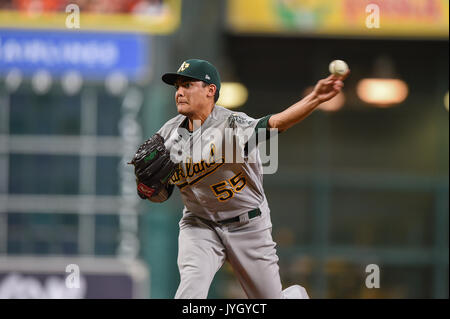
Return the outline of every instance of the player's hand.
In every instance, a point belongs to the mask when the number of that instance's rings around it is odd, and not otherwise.
[[[318,81],[312,93],[314,94],[319,101],[320,104],[331,99],[339,93],[342,89],[344,85],[343,81],[347,78],[350,73],[350,70],[348,70],[347,73],[341,76],[337,75],[331,75],[324,79]]]

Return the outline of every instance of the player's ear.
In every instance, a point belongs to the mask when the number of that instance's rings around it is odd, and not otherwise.
[[[212,84],[209,84],[208,92],[207,96],[209,97],[213,97],[214,99],[215,94],[217,90],[217,89],[216,85]]]

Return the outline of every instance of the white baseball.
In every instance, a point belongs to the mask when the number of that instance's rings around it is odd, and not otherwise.
[[[330,63],[329,68],[330,73],[336,75],[344,75],[348,70],[349,69],[347,63],[341,60],[335,60]]]

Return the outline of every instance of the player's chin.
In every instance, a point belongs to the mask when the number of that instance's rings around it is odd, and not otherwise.
[[[189,116],[191,113],[192,115],[192,109],[190,105],[186,103],[177,103],[177,109],[178,113],[182,115]]]
[[[177,110],[179,114],[186,115],[190,113],[190,109],[188,104],[186,103],[177,103]]]

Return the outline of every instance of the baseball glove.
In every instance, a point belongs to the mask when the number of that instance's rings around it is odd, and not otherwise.
[[[176,170],[179,164],[173,162],[170,158],[170,153],[166,148],[164,144],[164,139],[160,134],[156,133],[139,147],[130,164],[134,165],[137,188],[137,193],[141,199],[148,199],[155,202],[163,202],[169,198],[173,190],[174,185],[169,184],[169,180]]]

